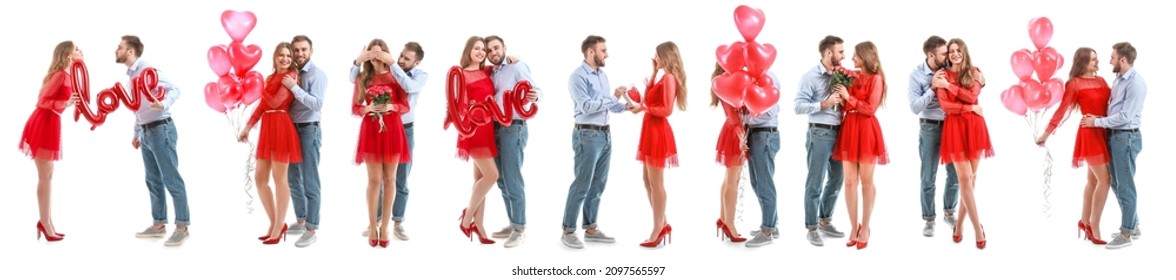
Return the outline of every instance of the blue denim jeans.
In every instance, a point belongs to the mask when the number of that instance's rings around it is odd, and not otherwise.
[[[398,165],[397,169],[396,188],[396,195],[394,199],[391,220],[398,222],[403,222],[409,191],[407,184],[407,179],[412,166],[412,161]],[[414,147],[414,129],[412,125],[404,128],[411,154]],[[381,219],[383,212],[383,200],[384,192],[382,186],[379,190],[377,209],[377,219]]]
[[[941,162],[940,151],[942,124],[929,123],[920,121],[919,150],[921,162],[920,172],[922,217],[927,221],[932,221],[936,218],[935,205],[936,181]],[[958,178],[954,165],[949,163],[945,167],[947,177],[945,183],[943,200],[945,213],[954,213],[958,202],[959,188]]]
[[[140,140],[140,148],[145,168],[146,185],[149,191],[153,224],[168,224],[168,212],[165,191],[171,195],[175,210],[175,225],[180,226],[186,226],[190,224],[190,215],[185,184],[178,170],[178,157],[176,147],[178,135],[174,122],[170,121],[165,123],[143,128]]]
[[[818,127],[809,126],[806,140],[807,158],[807,170],[804,199],[805,217],[805,227],[811,230],[817,228],[818,218],[824,222],[830,221],[843,183],[843,167],[841,162],[832,159],[833,148],[838,136],[838,130]],[[824,191],[820,190],[823,180],[825,184]],[[827,174],[828,180],[824,181]]]
[[[778,220],[777,201],[777,193],[774,181],[775,159],[780,147],[780,135],[778,131],[760,131],[762,132],[749,133],[747,141],[749,157],[748,164],[751,184],[761,206],[762,220],[761,229],[766,232],[772,232],[776,229]]]
[[[562,226],[566,232],[573,232],[577,229],[576,224],[582,206],[583,207],[583,228],[595,228],[601,197],[607,181],[611,157],[611,137],[609,132],[589,129],[574,129],[572,139],[572,145],[574,152],[574,172],[575,178],[570,187],[567,199]]]
[[[1111,156],[1110,166],[1112,179],[1111,188],[1116,196],[1122,213],[1121,232],[1128,233],[1135,229],[1138,223],[1136,186],[1134,179],[1136,168],[1136,159],[1142,148],[1142,137],[1140,131],[1124,131],[1108,130],[1108,146]]]
[[[299,136],[302,155],[302,162],[289,164],[288,171],[288,180],[292,201],[296,216],[299,222],[304,222],[307,228],[313,230],[317,229],[320,221],[321,189],[318,167],[320,159],[320,151],[322,135],[321,129],[317,123],[312,125],[296,126]]]
[[[527,144],[528,136],[528,131],[525,123],[517,122],[509,126],[501,126],[496,124],[496,129],[495,133],[498,152],[495,162],[500,173],[497,184],[501,191],[506,208],[506,212],[512,227],[516,230],[523,230],[526,224],[525,213],[525,199],[524,180],[520,170],[524,160],[524,150]]]

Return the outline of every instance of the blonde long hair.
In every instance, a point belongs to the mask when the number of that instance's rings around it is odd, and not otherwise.
[[[368,86],[375,75],[375,68],[372,61],[370,60],[364,62],[360,77],[359,89],[361,93],[356,96],[358,96],[356,102],[362,103],[364,99],[364,95],[362,92],[367,89]],[[377,38],[372,40],[368,45],[368,51],[374,46],[379,46],[380,50],[385,52],[389,52],[389,48],[385,41]]]
[[[872,74],[879,75],[879,78],[883,80],[883,84],[880,107],[884,107],[887,94],[887,87],[885,79],[886,77],[881,64],[877,48],[871,41],[866,41],[860,43],[855,46],[855,53],[863,62],[863,67],[862,71],[868,74]]]
[[[685,111],[687,107],[687,95],[686,80],[687,80],[679,50],[676,44],[671,41],[667,41],[657,46],[656,51],[659,60],[664,64],[663,67],[668,73],[674,75],[677,81],[676,102],[681,111]]]
[[[473,62],[470,56],[474,48],[478,42],[483,42],[484,46],[483,52],[485,48],[484,38],[479,36],[471,36],[467,41],[464,48],[460,61],[460,65],[463,69],[469,66]],[[481,60],[483,61],[478,62],[479,70],[485,66],[485,59]]]
[[[49,67],[46,75],[43,79],[43,83],[48,82],[54,74],[70,67],[72,63],[71,56],[73,51],[76,49],[76,45],[71,41],[66,40],[58,43],[53,52],[52,62]]]
[[[962,56],[962,62],[959,68],[958,77],[957,84],[964,88],[971,88],[976,79],[973,75],[973,65],[971,59],[969,50],[966,43],[961,38],[954,38],[949,41],[948,48],[950,53],[950,45],[957,45],[958,48]],[[948,64],[951,63],[949,58]]]

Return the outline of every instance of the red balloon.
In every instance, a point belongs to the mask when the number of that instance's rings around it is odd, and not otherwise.
[[[224,76],[221,76],[217,83],[218,87],[219,99],[227,111],[237,107],[241,100],[241,88],[240,84],[232,74]]]
[[[1010,61],[1014,74],[1022,81],[1027,81],[1032,80],[1032,76],[1034,72],[1034,56],[1032,52],[1027,49],[1022,49],[1013,53]]]
[[[220,88],[217,82],[211,82],[206,85],[204,89],[205,97],[206,104],[212,109],[220,113],[224,113],[226,109],[224,105],[220,99]]]
[[[208,64],[216,76],[222,76],[228,74],[232,66],[229,58],[228,47],[224,45],[217,45],[209,48],[207,55]]]
[[[250,11],[239,12],[231,10],[227,10],[222,13],[221,18],[222,25],[224,29],[228,34],[233,42],[241,42],[252,30],[256,24],[256,16]]]
[[[1050,99],[1046,106],[1046,108],[1052,107],[1060,103],[1064,95],[1064,83],[1061,79],[1057,78],[1053,78],[1044,84],[1044,87],[1049,94]]]
[[[634,87],[632,87],[627,93],[629,97],[633,102],[640,103],[642,102],[641,96],[639,91]]]
[[[729,45],[721,45],[716,50],[716,58],[720,66],[727,72],[741,71],[747,64],[746,53],[745,49],[747,44],[743,42],[735,42]]]
[[[235,42],[229,45],[229,58],[237,76],[240,77],[245,77],[260,60],[263,52],[262,52],[261,48],[253,44],[247,45],[237,42]]]
[[[1053,32],[1053,26],[1051,21],[1046,17],[1040,17],[1031,20],[1029,23],[1029,35],[1036,48],[1040,50],[1045,48],[1052,38]]]
[[[1037,79],[1040,81],[1046,81],[1050,80],[1055,72],[1063,66],[1063,58],[1053,47],[1047,47],[1036,53],[1034,60],[1034,68],[1037,74]]]
[[[774,86],[774,82],[766,75],[762,75],[754,85],[748,87],[745,91],[745,103],[750,113],[754,115],[758,115],[770,109],[778,103],[780,97],[779,90]]]
[[[749,74],[743,71],[728,72],[716,77],[712,81],[712,89],[721,100],[734,107],[738,108],[744,106],[744,97],[745,91],[748,87],[753,86],[754,82]]]
[[[739,5],[734,12],[734,19],[738,30],[746,42],[747,41],[754,41],[764,27],[765,20],[765,16],[762,10],[750,7],[746,5]]]
[[[1014,113],[1021,116],[1025,115],[1027,111],[1027,107],[1025,103],[1025,99],[1023,93],[1023,87],[1020,85],[1014,85],[1001,93],[1001,101],[1005,108]]]
[[[260,73],[256,71],[250,71],[242,81],[241,103],[245,105],[250,105],[259,99],[262,94],[264,86],[264,79]]]
[[[777,52],[774,46],[770,44],[760,44],[753,41],[748,43],[746,48],[747,66],[747,73],[753,77],[758,77],[763,75],[772,65],[777,55]]]
[[[1049,93],[1045,89],[1042,84],[1036,81],[1023,81],[1019,84],[1023,88],[1024,102],[1027,107],[1035,113],[1040,111],[1047,106],[1050,99]]]

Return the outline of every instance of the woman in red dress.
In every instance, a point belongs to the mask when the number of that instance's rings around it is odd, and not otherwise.
[[[1084,162],[1088,165],[1087,182],[1084,192],[1081,217],[1078,224],[1080,237],[1084,231],[1087,239],[1098,245],[1107,244],[1100,236],[1099,225],[1110,185],[1110,176],[1107,165],[1111,160],[1106,140],[1106,129],[1094,127],[1080,127],[1077,132],[1072,163],[1073,168],[1080,168]],[[1048,138],[1071,112],[1078,110],[1084,115],[1106,116],[1111,89],[1102,77],[1097,76],[1098,62],[1094,49],[1084,47],[1076,51],[1062,101],[1052,118],[1044,133],[1036,140],[1037,144],[1043,146]]]
[[[37,194],[40,218],[36,226],[38,231],[38,239],[43,235],[47,241],[61,241],[65,235],[57,232],[52,222],[50,202],[51,192],[51,184],[54,166],[54,162],[62,158],[61,139],[61,113],[78,102],[79,98],[74,90],[72,78],[68,72],[72,63],[84,59],[81,50],[71,41],[63,41],[55,47],[51,64],[45,77],[37,101],[37,106],[27,121],[20,139],[19,149],[34,161],[38,174]]]
[[[644,163],[643,175],[644,183],[653,213],[653,228],[649,239],[639,245],[646,247],[659,247],[665,237],[667,242],[672,228],[666,221],[666,193],[664,183],[664,168],[678,166],[678,158],[673,131],[667,119],[673,112],[675,103],[680,110],[686,110],[686,101],[687,91],[685,86],[686,80],[683,63],[676,44],[672,42],[665,42],[656,46],[656,55],[652,58],[653,70],[642,103],[634,112],[645,112],[636,159]],[[665,71],[661,78],[656,79],[661,70]]]
[[[273,58],[274,72],[266,78],[262,95],[247,124],[238,136],[238,142],[246,142],[250,132],[259,120],[262,124],[259,133],[256,151],[256,165],[255,174],[258,194],[269,219],[269,226],[266,235],[259,237],[263,244],[276,244],[283,240],[288,227],[283,223],[289,205],[290,195],[287,173],[289,163],[301,162],[301,152],[298,135],[287,111],[294,99],[292,93],[281,83],[284,77],[289,76],[298,79],[298,68],[293,62],[293,46],[287,42],[281,42],[276,47]],[[275,190],[270,190],[269,181],[271,175],[275,184]]]
[[[473,134],[468,137],[464,137],[459,134],[457,142],[457,157],[467,161],[472,159],[474,167],[474,183],[471,196],[467,208],[462,211],[460,228],[463,234],[472,239],[472,234],[477,234],[481,244],[495,244],[494,240],[487,238],[483,225],[485,197],[498,179],[499,175],[494,159],[497,155],[497,149],[493,124],[487,123],[476,127]],[[484,39],[478,36],[472,36],[467,40],[460,61],[460,65],[465,84],[461,85],[471,102],[483,102],[494,95],[494,86],[490,76],[492,68],[485,65],[486,53]],[[447,84],[452,84],[456,81],[447,81]]]
[[[836,142],[832,158],[843,162],[845,180],[844,184],[845,198],[850,220],[853,226],[847,247],[852,246],[862,249],[866,248],[870,235],[870,224],[876,193],[873,177],[876,165],[884,165],[888,163],[888,156],[881,127],[875,113],[886,96],[885,76],[876,46],[870,40],[856,45],[853,59],[854,65],[860,73],[848,90],[841,85],[837,85],[836,92],[844,101],[842,126],[840,135]],[[861,187],[861,222],[858,224],[858,188],[859,182]]]
[[[948,68],[936,73],[932,85],[936,92],[937,98],[946,115],[941,138],[941,162],[946,163],[954,163],[960,185],[961,197],[961,205],[959,213],[959,220],[953,232],[953,242],[962,242],[963,226],[962,222],[969,216],[975,231],[977,248],[982,249],[986,247],[986,238],[977,209],[974,192],[976,179],[976,173],[980,159],[993,156],[994,152],[989,136],[986,123],[977,104],[981,86],[979,69],[973,67],[967,47],[963,40],[956,38],[948,42]]]
[[[383,191],[383,209],[391,209],[395,196],[397,170],[398,164],[407,163],[411,160],[411,155],[400,115],[407,113],[410,109],[406,93],[391,75],[388,64],[376,59],[364,61],[363,68],[358,77],[352,100],[352,111],[354,115],[362,118],[355,160],[356,164],[366,163],[368,178],[366,197],[368,209],[369,228],[378,230],[370,230],[368,237],[370,247],[380,246],[386,248],[391,234],[388,230],[390,215],[384,215],[377,222],[377,212],[381,187]],[[387,43],[380,39],[373,39],[368,45],[368,51],[390,53]]]
[[[726,167],[725,175],[721,190],[721,206],[720,217],[716,222],[716,226],[723,235],[732,242],[743,242],[747,240],[739,234],[735,227],[734,221],[738,194],[738,186],[744,162],[747,158],[746,133],[743,127],[742,117],[739,109],[721,100],[712,89],[711,94],[711,107],[722,106],[726,119],[721,129],[716,147],[716,162]],[[726,73],[724,69],[717,62],[711,79]]]

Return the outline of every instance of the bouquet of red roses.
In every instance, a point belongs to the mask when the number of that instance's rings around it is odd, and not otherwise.
[[[829,90],[832,91],[836,85],[841,85],[847,89],[851,87],[852,83],[859,75],[857,71],[850,70],[840,66],[838,66],[833,69],[833,76],[829,85]]]
[[[380,106],[388,104],[391,102],[392,88],[386,85],[374,85],[367,88],[366,92],[367,96],[370,101],[368,104]],[[372,116],[380,122],[380,128],[379,132],[383,132],[386,128],[385,124],[382,117],[386,112],[375,112]]]

